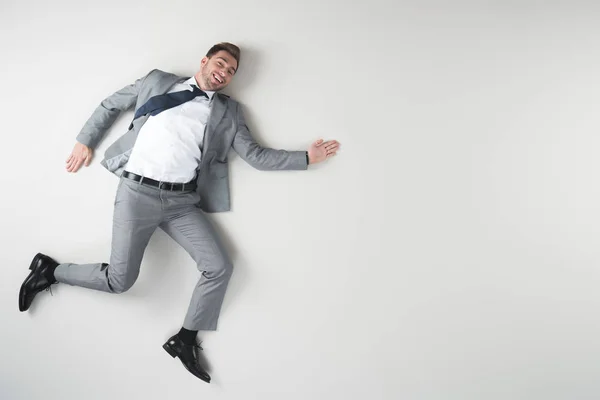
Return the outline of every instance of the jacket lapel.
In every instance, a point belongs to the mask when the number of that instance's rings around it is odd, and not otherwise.
[[[151,97],[157,95],[165,94],[175,83],[182,82],[186,81],[190,77],[180,77],[173,74],[169,74],[159,81]]]
[[[215,97],[213,99],[213,103],[211,112],[208,121],[203,140],[203,151],[207,151],[211,139],[214,134],[216,128],[223,117],[227,107],[227,102],[226,97],[218,93],[215,93]]]

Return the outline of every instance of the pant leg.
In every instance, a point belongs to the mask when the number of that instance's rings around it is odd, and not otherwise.
[[[223,300],[229,280],[233,270],[233,266],[223,246],[210,222],[201,210],[191,205],[184,208],[179,208],[159,226],[187,251],[196,263],[202,274],[195,288],[184,320],[183,327],[190,330],[216,330],[218,320]]]
[[[138,183],[121,177],[114,204],[112,241],[110,263],[85,264],[81,265],[68,263],[59,265],[55,271],[55,278],[60,282],[102,291],[116,293],[121,293],[129,289],[137,279],[144,251],[153,233],[161,222],[162,214],[159,190],[143,186]]]

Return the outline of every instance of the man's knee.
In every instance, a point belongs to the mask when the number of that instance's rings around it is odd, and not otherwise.
[[[232,275],[233,271],[233,265],[231,262],[227,262],[223,264],[223,270],[224,272],[228,277]]]
[[[118,275],[113,273],[111,268],[109,266],[107,269],[107,281],[109,288],[112,293],[119,294],[123,293],[129,290],[134,284],[137,277],[132,277],[125,275]]]
[[[210,267],[204,272],[209,274],[214,278],[223,278],[228,279],[232,275],[233,271],[233,264],[229,260],[225,259],[219,259],[218,261],[216,260],[211,263]],[[202,269],[203,266],[198,266]]]
[[[127,291],[132,287],[134,282],[121,281],[117,280],[113,280],[113,281],[109,280],[108,283],[112,293],[119,294],[123,293]]]

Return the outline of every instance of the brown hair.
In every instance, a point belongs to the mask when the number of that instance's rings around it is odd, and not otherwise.
[[[207,53],[206,57],[210,58],[214,55],[220,51],[225,51],[231,55],[235,59],[237,63],[239,69],[240,57],[240,51],[239,47],[231,43],[225,42],[221,42],[211,47]]]

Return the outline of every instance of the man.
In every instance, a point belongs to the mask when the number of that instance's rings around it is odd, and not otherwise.
[[[86,123],[77,137],[77,142],[66,162],[67,172],[77,172],[81,166],[90,164],[93,150],[122,111],[135,107],[134,119],[127,132],[107,149],[102,165],[120,177],[115,202],[110,262],[80,265],[68,263],[59,264],[51,258],[40,253],[35,256],[29,267],[31,271],[22,286],[19,295],[19,309],[26,312],[37,294],[58,282],[114,293],[126,292],[137,279],[143,254],[153,232],[160,227],[186,250],[196,262],[201,273],[181,329],[164,344],[163,348],[173,357],[178,357],[188,371],[208,383],[211,378],[198,362],[198,330],[215,330],[223,299],[233,268],[231,261],[204,212],[222,212],[230,209],[227,155],[231,147],[253,167],[263,170],[305,170],[309,164],[321,162],[337,153],[339,142],[318,140],[305,151],[285,151],[262,147],[251,136],[238,103],[219,92],[229,84],[237,72],[240,59],[240,48],[230,43],[220,43],[211,48],[201,62],[200,68],[194,77],[186,78],[155,70],[103,100]]]

